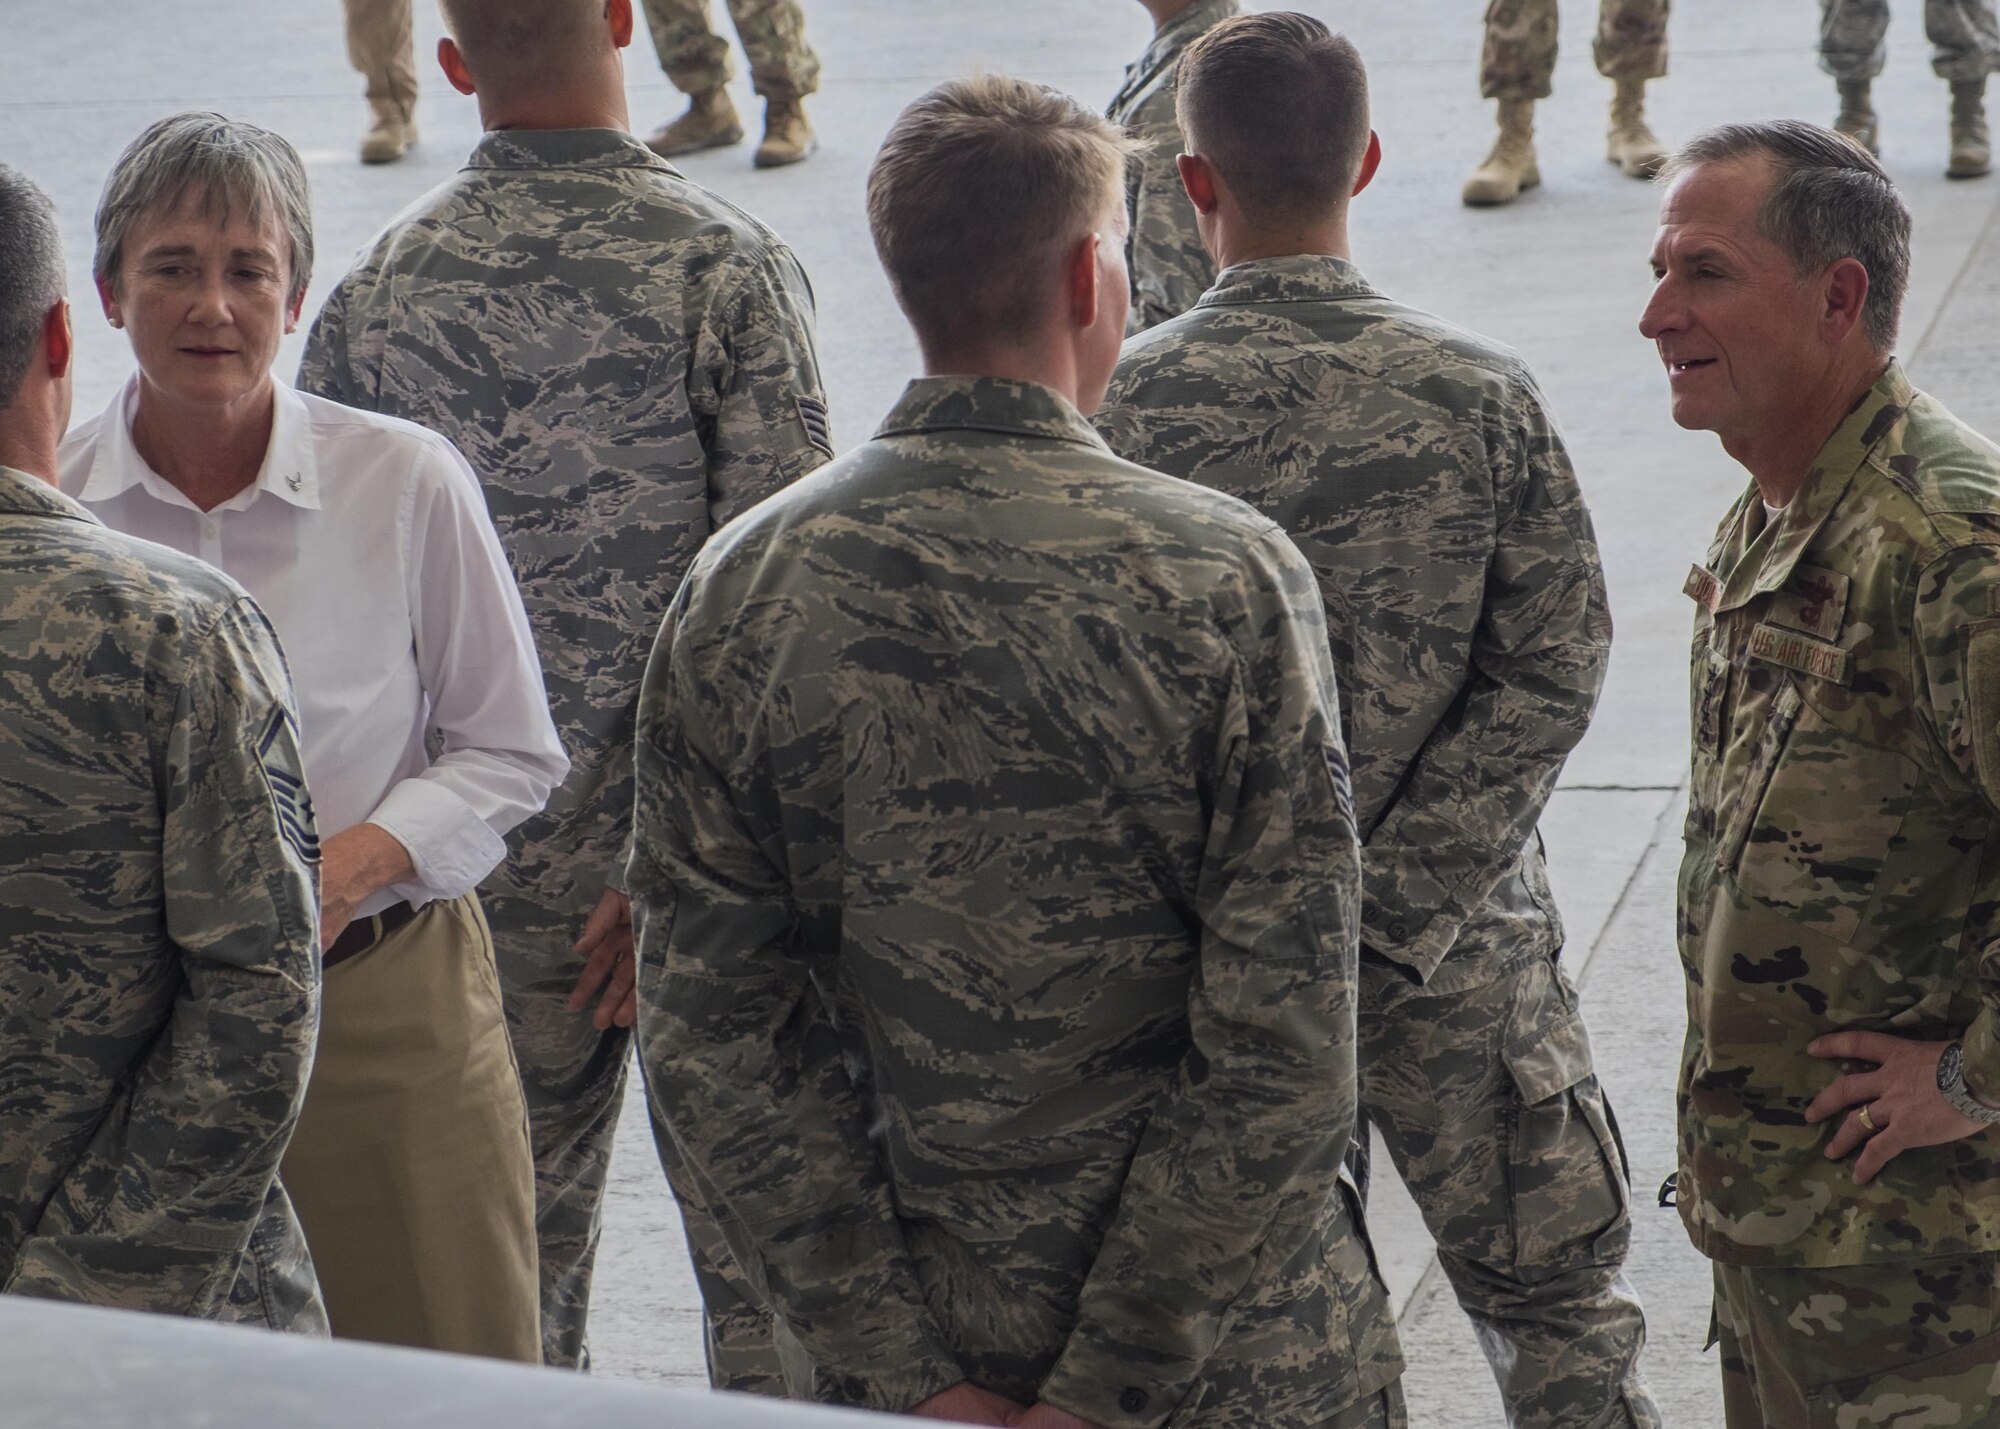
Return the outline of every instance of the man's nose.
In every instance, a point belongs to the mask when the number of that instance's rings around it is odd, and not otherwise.
[[[1676,331],[1685,326],[1674,285],[1671,279],[1663,279],[1657,283],[1641,315],[1638,329],[1645,340],[1654,341],[1668,333]]]

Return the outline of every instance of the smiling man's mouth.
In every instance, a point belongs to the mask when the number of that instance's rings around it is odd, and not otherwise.
[[[1716,359],[1690,359],[1667,362],[1670,372],[1677,374],[1708,366],[1714,365]]]

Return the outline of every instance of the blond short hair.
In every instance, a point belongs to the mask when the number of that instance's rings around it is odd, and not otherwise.
[[[940,84],[907,107],[894,123],[868,176],[868,214],[875,246],[900,304],[925,346],[1024,336],[1043,322],[1049,289],[1065,255],[1122,208],[1125,161],[1136,147],[1118,128],[1058,90],[1001,75],[991,74]]]

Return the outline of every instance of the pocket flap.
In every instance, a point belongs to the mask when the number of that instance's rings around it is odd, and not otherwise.
[[[1549,1099],[1575,1085],[1592,1071],[1588,1038],[1583,1022],[1572,1012],[1549,1028],[1537,1039],[1509,1048],[1504,1055],[1510,1072],[1527,1104],[1535,1104]]]

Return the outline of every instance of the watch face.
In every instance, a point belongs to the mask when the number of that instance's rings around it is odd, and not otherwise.
[[[1940,1088],[1954,1088],[1962,1082],[1962,1043],[1953,1043],[1945,1049],[1940,1058],[1937,1077]]]

